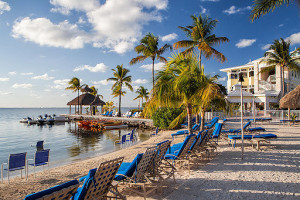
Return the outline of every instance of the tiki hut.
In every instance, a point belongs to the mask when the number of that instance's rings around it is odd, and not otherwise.
[[[288,118],[290,118],[290,109],[296,109],[300,108],[300,86],[299,84],[296,88],[287,94],[282,98],[281,97],[280,104],[280,108],[288,108]]]
[[[84,93],[79,96],[80,114],[82,114],[82,106],[90,106],[91,114],[95,114],[96,108],[97,106],[101,106],[105,105],[105,101],[104,103],[98,96],[96,97],[93,95],[88,93]],[[70,106],[70,115],[71,113],[71,106],[74,105],[74,106],[78,105],[78,96],[71,101],[66,104]]]

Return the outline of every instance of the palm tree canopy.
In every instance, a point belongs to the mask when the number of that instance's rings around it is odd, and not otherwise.
[[[130,83],[132,82],[132,77],[127,75],[131,71],[123,67],[123,65],[117,65],[116,69],[112,69],[113,73],[113,77],[112,78],[108,78],[107,81],[113,81],[115,82],[112,87],[112,90],[120,88],[118,89],[120,90],[122,88],[123,84],[131,91],[133,91],[133,88]]]
[[[95,88],[95,86],[91,86],[90,88],[91,90],[90,94],[94,95],[95,97],[99,96],[97,97],[101,97],[101,99],[103,99],[103,95],[98,94],[98,90],[99,89]]]
[[[222,62],[226,62],[226,57],[221,53],[212,47],[225,42],[229,42],[229,39],[226,37],[218,37],[212,33],[216,27],[218,20],[211,18],[207,16],[205,17],[200,14],[198,17],[192,15],[193,24],[185,27],[179,26],[180,29],[185,32],[189,40],[185,40],[179,41],[173,44],[174,49],[183,48],[187,49],[182,53],[188,54],[194,51],[196,47],[200,52],[200,57],[202,53],[208,59],[212,56]]]
[[[214,82],[216,78],[212,77],[205,76],[203,70],[199,69],[198,65],[199,65],[197,58],[191,54],[187,55],[179,54],[174,54],[170,61],[167,64],[164,70],[160,71],[156,76],[155,93],[147,105],[146,111],[146,115],[154,111],[159,107],[163,107],[164,106],[178,108],[183,106],[184,107],[191,105],[194,112],[198,109],[199,104],[204,101],[209,102],[209,99],[213,96],[217,94],[218,89],[218,85]],[[171,124],[170,127],[175,127],[179,121],[187,115],[187,111],[183,111],[183,113],[176,118]]]
[[[76,91],[81,89],[80,79],[76,77],[74,77],[68,82],[69,86],[66,88],[64,89],[69,90],[73,90],[73,92],[77,92]]]
[[[271,46],[269,47],[269,51],[267,51],[264,55],[266,59],[266,64],[270,67],[266,67],[263,71],[268,71],[275,70],[276,65],[278,65],[282,67],[286,67],[293,71],[300,71],[300,57],[296,56],[295,56],[298,51],[299,53],[300,48],[298,48],[290,54],[290,41],[286,41],[282,38],[279,39],[281,40],[275,40]]]
[[[250,18],[252,21],[252,22],[262,16],[270,12],[271,10],[272,12],[276,9],[275,8],[282,6],[284,4],[286,4],[287,7],[293,0],[254,0],[253,8],[251,12]],[[299,3],[297,4],[300,4],[300,0],[295,0]]]
[[[141,98],[145,98],[146,100],[147,101],[149,97],[149,94],[148,89],[147,89],[142,86],[140,86],[137,90],[136,92],[138,95],[134,100]]]
[[[144,37],[142,38],[139,45],[135,47],[135,51],[139,54],[142,54],[131,60],[130,63],[132,65],[138,62],[141,62],[148,58],[150,58],[153,60],[157,59],[162,62],[166,62],[167,60],[163,57],[161,55],[166,52],[165,51],[169,49],[170,51],[172,48],[172,46],[168,44],[164,44],[163,46],[159,48],[159,43],[158,45],[159,39],[159,38],[155,36],[151,33],[149,33]]]

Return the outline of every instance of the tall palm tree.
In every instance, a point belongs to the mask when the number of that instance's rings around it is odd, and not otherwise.
[[[155,36],[151,33],[148,33],[147,35],[142,38],[139,45],[135,47],[135,51],[140,55],[134,58],[130,61],[130,65],[137,64],[135,63],[141,62],[148,58],[151,58],[152,62],[152,70],[153,88],[154,86],[154,63],[156,59],[160,61],[161,62],[167,62],[166,58],[162,57],[162,54],[166,52],[165,51],[169,49],[171,50],[172,49],[171,45],[167,44],[165,44],[161,47],[159,49],[158,41],[159,43],[159,38]]]
[[[185,32],[188,39],[176,42],[173,45],[174,49],[183,48],[187,48],[181,53],[186,54],[193,53],[196,47],[199,51],[199,69],[202,65],[202,53],[208,60],[212,56],[222,62],[226,62],[226,57],[220,52],[216,50],[213,46],[220,44],[220,43],[229,42],[229,39],[226,37],[217,37],[213,32],[218,22],[218,20],[211,18],[207,16],[205,17],[200,14],[199,17],[192,15],[193,24],[185,27],[179,26],[179,28]]]
[[[85,84],[81,85],[80,80],[79,78],[75,77],[74,77],[68,82],[69,86],[66,88],[64,89],[68,90],[72,90],[74,92],[78,92],[78,113],[79,111],[79,92],[87,85]],[[76,111],[76,105],[75,107],[75,113]]]
[[[134,100],[141,98],[142,100],[142,104],[143,106],[143,101],[144,97],[146,101],[147,101],[149,97],[149,93],[147,89],[142,86],[140,86],[137,90],[136,92],[138,95]]]
[[[270,12],[271,10],[272,12],[276,9],[275,8],[282,6],[284,4],[286,4],[288,6],[293,0],[254,0],[253,8],[251,12],[250,19],[251,19],[253,23],[253,21]],[[298,5],[300,5],[300,0],[294,0],[296,1],[297,1]]]
[[[126,92],[122,90],[123,85],[124,85],[131,91],[133,91],[133,89],[130,83],[132,82],[131,76],[128,76],[128,73],[131,71],[123,67],[123,65],[117,65],[116,69],[112,69],[113,73],[113,77],[112,78],[108,78],[107,81],[113,81],[115,82],[112,87],[114,97],[120,96],[119,97],[119,110],[118,115],[120,118],[121,114],[121,96],[125,96],[123,95],[126,94]]]
[[[282,96],[284,96],[285,92],[284,69],[288,69],[294,71],[300,71],[300,58],[295,56],[296,54],[300,49],[300,47],[291,53],[290,52],[290,41],[286,41],[282,38],[279,39],[281,40],[274,40],[273,44],[269,47],[269,51],[265,52],[264,57],[265,55],[265,60],[268,67],[262,69],[260,73],[268,72],[276,70],[275,69],[277,65],[281,68],[281,72],[280,76],[282,81]]]
[[[156,78],[155,91],[156,91],[145,109],[146,113],[145,114],[146,116],[150,112],[157,109],[159,107],[164,106],[178,108],[183,107],[186,109],[170,124],[170,128],[175,127],[187,114],[188,118],[188,127],[189,133],[192,133],[192,113],[197,112],[199,102],[205,101],[210,97],[212,93],[218,89],[217,84],[206,83],[202,81],[207,79],[202,70],[198,68],[199,62],[195,56],[191,54],[184,55],[182,54],[174,54],[170,61],[167,64],[166,68],[158,73]]]

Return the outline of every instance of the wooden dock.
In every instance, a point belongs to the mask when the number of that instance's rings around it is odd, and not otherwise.
[[[119,121],[123,123],[123,124],[127,124],[130,127],[149,128],[155,128],[152,119],[135,118],[119,117],[110,117],[98,115],[84,115],[86,114],[79,115],[75,115],[63,114],[65,115],[61,115],[71,120],[110,120]]]

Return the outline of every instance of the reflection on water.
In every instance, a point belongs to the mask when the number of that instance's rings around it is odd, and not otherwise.
[[[120,140],[122,135],[130,133],[132,129],[128,128],[124,129],[106,130],[103,130],[96,128],[85,126],[80,126],[76,123],[69,123],[68,126],[67,132],[72,134],[76,139],[71,146],[67,147],[69,157],[76,157],[80,155],[85,153],[98,151],[103,152],[107,148],[115,150],[120,150],[120,145],[114,146],[116,141]],[[137,138],[137,142],[141,142],[149,139],[150,135],[148,130],[137,129],[136,134]]]

